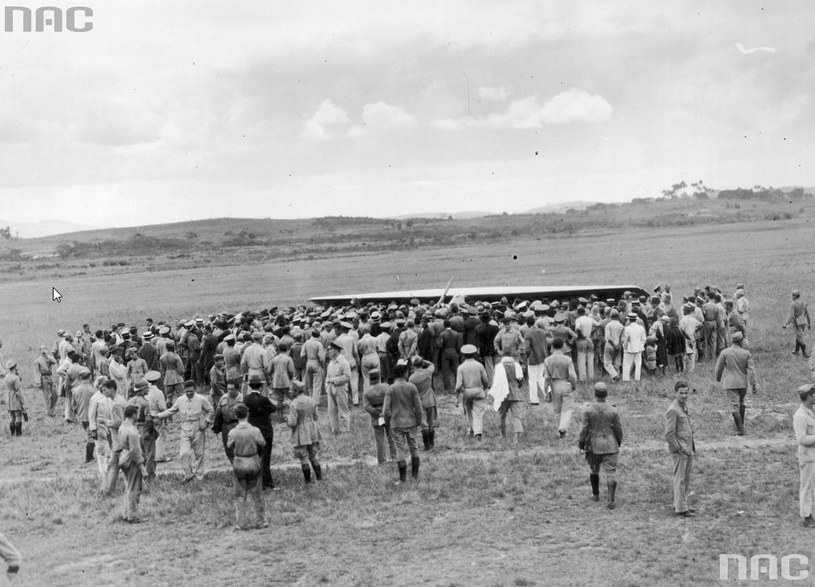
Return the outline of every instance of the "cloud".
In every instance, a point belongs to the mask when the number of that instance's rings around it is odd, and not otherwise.
[[[485,101],[494,101],[505,102],[509,97],[510,93],[505,87],[488,87],[482,86],[477,89],[479,98]]]
[[[601,96],[590,94],[582,90],[573,88],[555,96],[544,105],[541,111],[542,120],[549,124],[565,124],[574,122],[597,123],[607,120],[613,112],[612,105]]]
[[[459,130],[471,127],[508,128],[521,129],[540,128],[545,125],[559,125],[575,123],[593,124],[603,122],[609,119],[613,111],[611,104],[601,96],[591,94],[579,89],[573,88],[556,95],[542,104],[537,95],[511,101],[505,112],[491,114],[483,118],[465,117],[450,119],[439,119],[432,123],[434,127],[443,130]]]
[[[350,138],[357,138],[369,133],[379,133],[403,130],[412,127],[416,124],[416,119],[403,108],[380,101],[375,103],[368,103],[363,107],[362,116],[363,126],[353,126],[347,133]]]
[[[329,140],[331,137],[325,126],[340,125],[347,124],[349,119],[346,113],[343,109],[336,105],[329,99],[325,99],[319,106],[316,112],[310,119],[305,122],[301,135],[302,138],[310,140]]]

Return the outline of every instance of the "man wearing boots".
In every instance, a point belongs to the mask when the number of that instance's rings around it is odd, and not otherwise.
[[[406,459],[409,452],[411,459],[411,474],[414,479],[418,478],[420,461],[415,440],[416,429],[422,421],[422,406],[418,391],[415,386],[406,380],[408,368],[407,361],[400,360],[393,369],[395,380],[390,386],[386,394],[383,409],[384,418],[390,418],[390,423],[397,451],[397,464],[401,484],[406,481]]]
[[[305,483],[311,483],[311,469],[313,468],[316,480],[322,480],[322,470],[318,459],[320,447],[320,436],[317,424],[318,417],[317,410],[317,405],[311,397],[304,394],[305,384],[297,380],[292,380],[291,385],[293,399],[290,405],[287,421],[288,426],[292,429],[291,443],[295,457],[300,461]]]
[[[17,362],[12,359],[6,365],[7,372],[5,376],[5,382],[7,393],[8,403],[8,407],[11,419],[10,428],[11,436],[22,436],[22,428],[23,414],[25,410],[22,392],[22,386],[17,369]]]
[[[437,422],[437,408],[436,398],[432,383],[435,367],[432,362],[424,360],[421,356],[415,355],[412,360],[414,370],[408,381],[415,385],[419,393],[422,405],[423,415],[421,422],[421,430],[424,448],[425,451],[430,450],[434,447],[436,420]]]
[[[619,414],[615,407],[606,402],[608,391],[606,383],[597,381],[594,386],[595,402],[589,405],[584,413],[583,425],[579,437],[579,448],[585,452],[590,469],[590,479],[594,501],[599,501],[599,473],[602,466],[606,476],[608,491],[608,509],[616,509],[615,498],[617,486],[616,471],[619,448],[623,438],[623,433]]]
[[[79,374],[79,382],[73,389],[71,397],[74,412],[77,419],[87,433],[85,463],[93,462],[94,458],[95,440],[92,432],[89,428],[89,409],[91,397],[96,393],[96,389],[91,385],[91,371],[85,367],[81,367]]]
[[[732,413],[738,436],[744,436],[745,397],[749,383],[755,395],[759,391],[756,384],[755,371],[751,353],[746,349],[742,348],[743,336],[742,332],[735,332],[732,336],[732,345],[721,352],[717,361],[715,374],[717,382],[721,382],[732,404]]]
[[[807,303],[800,299],[800,291],[796,289],[792,291],[792,302],[790,306],[787,322],[783,326],[784,330],[790,325],[794,326],[796,338],[796,345],[793,354],[798,356],[800,348],[801,355],[805,358],[807,357],[805,334],[811,327],[810,317],[808,312]]]

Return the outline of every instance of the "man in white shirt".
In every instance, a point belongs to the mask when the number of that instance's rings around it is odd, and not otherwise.
[[[631,312],[628,316],[628,323],[625,327],[622,336],[623,357],[622,378],[623,381],[630,381],[632,364],[634,367],[634,381],[639,382],[641,377],[642,355],[646,337],[646,333],[645,329],[638,320],[638,315]]]
[[[185,394],[177,398],[172,407],[154,416],[159,419],[164,419],[179,413],[180,434],[179,439],[179,461],[184,473],[183,484],[195,478],[202,481],[204,477],[204,466],[206,431],[211,423],[213,415],[213,409],[208,399],[204,396],[195,392],[195,381],[189,380],[184,383]]]
[[[799,499],[800,514],[804,527],[815,527],[815,518],[813,518],[813,508],[815,504],[815,413],[812,408],[815,403],[815,386],[811,384],[801,386],[798,390],[801,405],[793,416],[793,428],[798,446],[797,453],[800,474]]]

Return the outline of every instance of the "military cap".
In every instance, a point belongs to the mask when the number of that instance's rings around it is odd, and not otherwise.
[[[170,333],[170,329],[168,326],[164,326],[159,329],[159,334],[162,335],[168,334]]]
[[[588,299],[584,298],[585,297],[580,297],[578,300],[579,303],[582,304],[588,304]]]
[[[383,329],[387,330],[393,327],[393,325],[391,322],[387,321],[382,323],[381,323],[380,327]]]
[[[10,359],[6,364],[6,368],[9,370],[14,369],[17,365],[17,361],[13,359]]]
[[[343,350],[343,346],[335,341],[334,339],[330,344],[330,347],[336,350],[341,351]]]
[[[804,400],[815,391],[815,385],[809,384],[805,384],[798,388],[798,392],[799,396],[802,401]]]
[[[464,354],[475,354],[478,352],[476,346],[472,344],[466,344],[461,347],[461,353]]]
[[[184,325],[185,327],[189,328],[194,326],[195,324],[196,323],[192,320],[188,320]]]
[[[161,377],[161,372],[154,370],[150,370],[143,376],[149,383],[154,383],[158,381]]]
[[[137,393],[148,389],[149,385],[148,381],[144,378],[141,378],[135,383],[134,388]],[[185,390],[186,388],[186,383],[185,385]]]
[[[594,386],[594,392],[595,396],[599,397],[603,397],[607,396],[608,392],[608,387],[606,383],[601,381],[597,381]]]
[[[566,321],[566,314],[562,312],[557,312],[554,317],[554,322],[557,323],[562,323]]]
[[[735,342],[741,342],[744,338],[744,336],[742,332],[738,332],[733,333],[732,337],[732,341]]]

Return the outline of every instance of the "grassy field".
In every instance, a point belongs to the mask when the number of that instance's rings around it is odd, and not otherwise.
[[[736,282],[744,282],[751,305],[751,341],[763,393],[748,400],[748,437],[772,439],[776,444],[748,449],[734,439],[725,396],[712,379],[712,365],[703,363],[689,381],[696,390],[690,401],[699,442],[723,441],[716,449],[702,450],[693,482],[701,517],[683,522],[671,517],[668,458],[661,439],[662,418],[675,377],[612,388],[611,399],[622,412],[626,436],[620,469],[620,508],[613,512],[589,501],[587,471],[574,446],[575,423],[566,448],[556,440],[547,407],[527,410],[523,421],[528,432],[518,453],[499,440],[496,414],[487,412],[487,438],[480,448],[465,444],[461,417],[448,397],[443,398],[437,453],[424,456],[420,483],[394,489],[395,470],[371,465],[372,441],[368,416],[355,410],[351,434],[337,441],[326,433],[323,453],[329,469],[325,484],[305,490],[298,469],[277,472],[282,490],[265,496],[270,529],[255,533],[233,532],[231,492],[226,472],[213,472],[203,484],[181,487],[175,474],[163,475],[141,504],[147,523],[129,527],[115,520],[121,501],[97,498],[91,466],[82,465],[82,431],[44,417],[38,390],[25,391],[33,416],[22,439],[3,437],[7,415],[0,418],[0,520],[27,558],[20,585],[133,584],[427,584],[458,585],[704,584],[717,582],[719,553],[811,554],[810,537],[797,523],[797,471],[789,417],[797,406],[796,387],[810,378],[804,362],[791,356],[792,334],[779,328],[786,318],[790,289],[801,288],[806,298],[815,287],[805,256],[815,239],[807,221],[772,221],[513,241],[494,245],[430,249],[404,254],[391,252],[295,261],[252,262],[242,265],[80,276],[0,284],[2,355],[20,361],[24,383],[31,385],[36,348],[52,341],[58,328],[101,327],[115,321],[140,324],[149,316],[157,320],[221,311],[305,303],[310,295],[444,285],[452,274],[459,285],[633,283],[647,288],[670,281],[677,296],[710,282],[731,293]],[[277,427],[273,462],[293,463],[286,430]],[[213,436],[208,437],[208,462],[219,470],[227,463]],[[50,301],[52,285],[65,295],[61,304]],[[577,398],[588,402],[589,392],[581,387]],[[174,461],[159,470],[175,472]]]

